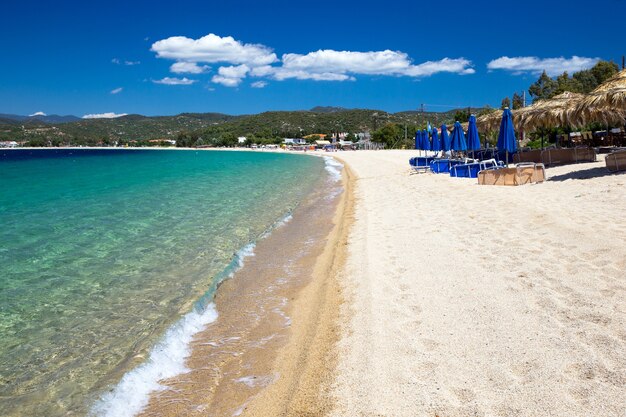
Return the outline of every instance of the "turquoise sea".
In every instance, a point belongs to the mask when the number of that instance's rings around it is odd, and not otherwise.
[[[130,369],[142,368],[145,374],[135,373],[134,378],[153,379],[151,390],[160,376],[184,369],[185,344],[199,328],[216,317],[209,304],[217,283],[238,267],[250,246],[279,222],[327,176],[323,159],[298,155],[252,152],[135,150],[10,150],[0,151],[0,362],[0,416],[11,416],[111,414],[111,387],[123,385]],[[152,369],[145,368],[148,359],[162,362]],[[170,345],[156,346],[169,337]]]

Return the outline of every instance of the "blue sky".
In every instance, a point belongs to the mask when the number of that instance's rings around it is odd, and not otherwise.
[[[418,108],[423,102],[428,110],[445,110],[452,106],[498,106],[503,97],[528,88],[543,67],[552,72],[591,66],[597,58],[621,61],[625,37],[618,21],[626,14],[625,0],[571,1],[566,3],[554,1],[498,2],[477,0],[473,2],[321,1],[303,3],[290,1],[179,1],[167,5],[151,1],[124,2],[113,0],[97,5],[86,2],[9,2],[2,7],[4,16],[0,31],[0,113],[32,114],[36,112],[77,115],[138,113],[148,115],[167,115],[185,112],[217,112],[241,114],[275,110],[307,109],[319,105],[380,109],[393,112]]]

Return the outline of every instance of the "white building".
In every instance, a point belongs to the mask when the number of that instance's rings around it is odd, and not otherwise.
[[[17,147],[17,142],[15,141],[0,141],[0,148],[13,148]]]
[[[240,144],[244,144],[247,140],[247,138],[243,136],[239,137],[238,138],[238,143]]]
[[[304,145],[306,144],[306,140],[305,139],[297,138],[285,138],[283,142],[286,145]]]

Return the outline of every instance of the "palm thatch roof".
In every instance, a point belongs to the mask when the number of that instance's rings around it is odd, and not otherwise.
[[[583,99],[579,102],[574,111],[573,115],[581,124],[592,121],[600,121],[606,123],[623,123],[626,116],[626,70],[622,70],[616,75],[597,87]]]
[[[498,109],[486,114],[479,116],[476,121],[478,129],[482,131],[494,131],[498,129],[502,118],[502,110]]]
[[[566,91],[550,99],[538,101],[528,108],[521,117],[520,124],[525,130],[533,130],[539,127],[562,126],[573,126],[579,123],[573,116],[577,105],[584,97],[584,95]]]
[[[498,131],[499,129],[502,118],[503,110],[499,109],[491,112],[478,117],[476,121],[478,129],[484,132],[493,131]],[[511,110],[514,126],[516,130],[520,129],[521,127],[522,116],[533,106],[530,107],[526,107],[519,109]]]

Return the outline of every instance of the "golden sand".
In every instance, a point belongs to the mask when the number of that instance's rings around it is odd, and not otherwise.
[[[258,242],[254,257],[246,259],[244,268],[222,284],[216,294],[215,302],[219,318],[197,336],[192,345],[192,353],[186,364],[192,371],[163,382],[170,388],[153,394],[142,416],[234,416],[322,415],[330,409],[329,397],[325,393],[329,388],[331,372],[334,364],[333,347],[338,335],[337,320],[341,296],[337,279],[345,256],[347,231],[351,215],[350,176],[348,169],[343,172],[344,193],[332,204],[322,202],[325,192],[319,193],[296,210],[291,221],[285,226],[274,230],[270,236]],[[333,222],[327,221],[334,210]]]

